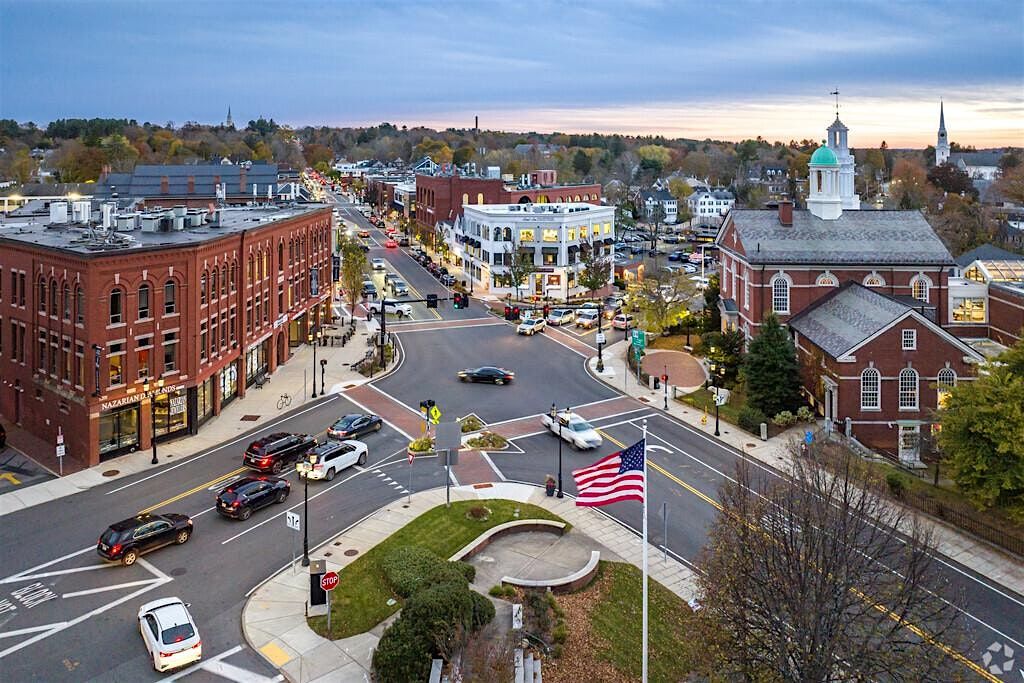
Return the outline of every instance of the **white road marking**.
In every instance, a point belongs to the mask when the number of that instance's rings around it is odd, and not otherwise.
[[[63,622],[52,624],[48,624],[9,631],[0,633],[0,639],[10,637],[12,637],[49,630]]]
[[[18,580],[27,575],[38,570],[63,561],[90,551],[94,551],[97,546],[91,545],[83,549],[69,553],[65,555],[38,565],[29,569],[23,571],[1,580],[0,583],[6,583]]]
[[[502,482],[507,481],[506,477],[494,463],[486,452],[482,451],[480,453],[482,457],[488,464],[495,473],[500,479]]]
[[[196,671],[202,668],[207,664],[218,661],[235,654],[243,649],[243,645],[238,645],[230,649],[213,657],[191,666],[163,679],[165,681],[175,681]]]
[[[388,420],[381,416],[382,421],[401,435],[410,441],[415,440],[409,434]],[[371,414],[375,414],[365,406],[348,395],[346,393],[345,398],[359,408],[365,413]],[[403,406],[405,405],[402,404],[378,389],[379,392],[389,399]],[[365,385],[377,389],[372,384]]]
[[[124,583],[62,594],[60,598],[64,599],[114,590],[142,585],[146,585],[155,582],[163,582],[162,579],[157,578]]]
[[[84,567],[46,572],[35,574],[21,574],[0,580],[0,584],[16,582],[26,580],[42,578],[102,569],[107,569],[119,566],[113,563],[104,563],[102,564],[97,564]],[[90,547],[89,550],[95,549]]]
[[[220,660],[212,660],[203,664],[200,668],[203,670],[239,683],[268,683],[285,680],[283,675],[279,674],[272,678],[264,676]]]

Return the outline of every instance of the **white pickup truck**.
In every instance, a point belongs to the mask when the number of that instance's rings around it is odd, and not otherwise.
[[[385,314],[394,314],[400,317],[411,317],[412,313],[412,306],[406,303],[387,302],[385,306]],[[382,303],[381,301],[373,301],[366,304],[367,309],[373,314],[379,314]]]
[[[557,419],[553,420],[549,413],[541,416],[541,423],[555,435],[559,436],[575,449],[584,450],[600,447],[604,441],[593,427],[577,414],[566,411],[557,414]]]

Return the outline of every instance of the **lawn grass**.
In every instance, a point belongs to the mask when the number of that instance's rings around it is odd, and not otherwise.
[[[687,336],[683,334],[681,335],[660,336],[652,338],[649,342],[648,347],[652,349],[657,349],[681,351],[686,352],[686,344]],[[690,336],[690,344],[691,348],[695,348],[699,345],[701,338],[700,334],[693,332]]]
[[[610,662],[621,672],[638,680],[641,674],[642,594],[642,576],[640,570],[631,564],[601,561],[599,576],[606,574],[610,576],[609,588],[590,614],[590,622],[598,641],[596,655]],[[648,618],[649,634],[649,681],[684,681],[697,665],[699,644],[694,636],[692,611],[684,600],[657,582],[649,580]]]
[[[709,390],[702,388],[676,399],[700,410],[706,409],[709,423],[713,422],[715,415],[714,394]],[[745,403],[744,398],[740,390],[736,390],[731,393],[729,402],[719,407],[719,415],[720,419],[735,425],[738,423],[738,416]]]
[[[542,508],[529,504],[508,500],[493,499],[452,502],[450,509],[441,505],[424,513],[339,571],[340,583],[331,593],[331,634],[327,633],[326,616],[307,619],[310,627],[321,636],[338,639],[366,632],[401,608],[401,599],[393,593],[384,576],[380,563],[393,549],[405,546],[419,546],[430,550],[446,559],[491,527],[518,519],[542,519],[563,522],[564,520]],[[474,520],[467,517],[467,511],[473,506],[486,506],[492,512],[486,520]],[[387,600],[394,598],[395,604],[388,606]],[[515,509],[519,509],[519,517],[513,515]]]

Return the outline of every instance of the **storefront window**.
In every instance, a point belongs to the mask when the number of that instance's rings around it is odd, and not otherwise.
[[[101,454],[136,445],[138,444],[138,405],[131,405],[100,414],[99,431],[99,450]]]
[[[569,227],[567,233],[567,240],[572,241],[576,239],[576,229],[572,227]]]
[[[559,229],[543,229],[543,242],[559,242]]]
[[[160,436],[186,429],[188,425],[187,404],[187,397],[185,388],[171,393],[159,395],[155,398],[155,435]]]
[[[221,397],[221,406],[222,408],[237,396],[238,389],[237,382],[237,366],[233,363],[226,367],[219,373],[219,377]]]
[[[986,319],[986,312],[985,308],[986,302],[984,298],[955,298],[953,300],[953,321],[960,322],[985,323]]]
[[[254,383],[258,375],[266,372],[267,368],[267,346],[269,342],[266,341],[259,344],[247,352],[246,357],[246,376],[247,386]]]
[[[214,400],[214,378],[210,377],[199,385],[197,387],[197,404],[196,415],[198,421],[202,421],[212,413]]]
[[[531,242],[535,241],[535,234],[533,229],[521,229],[519,232],[519,238],[520,242]]]

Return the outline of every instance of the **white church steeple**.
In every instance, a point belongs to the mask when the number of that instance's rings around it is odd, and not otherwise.
[[[835,220],[841,216],[844,206],[840,192],[841,178],[841,166],[833,150],[825,142],[813,153],[809,161],[809,194],[807,202],[807,208],[814,216],[826,220]]]
[[[943,103],[940,99],[940,120],[935,149],[935,163],[937,166],[947,162],[950,154],[950,147],[948,142],[947,133],[944,120],[944,108]]]
[[[827,129],[828,135],[826,145],[834,154],[839,167],[838,190],[843,210],[860,210],[860,198],[855,192],[855,160],[848,147],[847,133],[849,129],[839,120],[838,97],[838,88],[830,94],[836,95],[836,119]]]

